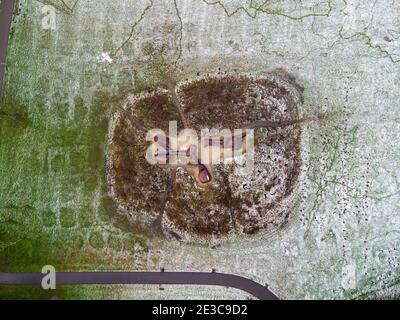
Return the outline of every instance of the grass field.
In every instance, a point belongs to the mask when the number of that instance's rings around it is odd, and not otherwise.
[[[59,270],[158,270],[161,266],[169,270],[218,271],[236,273],[269,285],[282,298],[357,298],[398,296],[400,264],[399,205],[399,158],[400,115],[398,106],[400,78],[399,61],[400,22],[393,12],[400,10],[396,4],[388,6],[379,0],[370,11],[361,4],[355,8],[356,22],[347,30],[350,7],[340,1],[299,1],[301,10],[290,1],[273,1],[271,7],[252,8],[240,1],[92,1],[46,1],[20,0],[14,20],[8,55],[5,92],[0,102],[0,271],[40,271],[43,265],[52,264]],[[329,121],[304,127],[303,147],[305,164],[303,177],[297,192],[299,201],[288,225],[277,233],[234,239],[216,247],[167,241],[147,233],[118,213],[108,194],[105,167],[108,127],[111,115],[122,106],[128,94],[157,88],[168,76],[180,80],[198,73],[217,72],[219,67],[223,71],[267,71],[281,67],[296,76],[305,89],[305,100],[300,112],[304,117],[318,110],[331,114]],[[118,298],[169,297],[247,297],[235,290],[175,287],[161,291],[156,288],[144,287],[60,287],[54,293],[27,287],[0,287],[0,297]],[[43,5],[52,5],[56,10],[54,30],[43,28]],[[108,53],[113,62],[101,61],[101,53]]]

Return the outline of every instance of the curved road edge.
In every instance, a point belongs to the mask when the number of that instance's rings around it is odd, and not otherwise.
[[[6,60],[8,44],[12,20],[15,4],[16,0],[1,0],[0,3],[0,95],[3,89],[4,83],[4,79],[6,67]]]
[[[235,288],[246,292],[261,300],[278,300],[278,297],[271,292],[268,288],[254,281],[240,276],[220,273],[190,272],[56,272],[56,281],[57,285],[125,285],[131,284],[170,285],[198,285],[221,286]],[[44,274],[40,273],[0,273],[0,285],[41,285]]]

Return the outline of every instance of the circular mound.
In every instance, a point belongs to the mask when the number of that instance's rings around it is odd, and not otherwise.
[[[292,207],[292,194],[298,180],[302,162],[300,146],[301,130],[297,107],[300,102],[300,93],[292,82],[276,76],[253,76],[243,75],[213,75],[186,81],[157,91],[129,98],[124,107],[114,115],[110,129],[110,147],[107,162],[110,191],[122,211],[151,225],[158,225],[165,232],[185,240],[205,240],[226,238],[234,234],[253,234],[261,229],[278,226],[285,222]],[[239,156],[225,163],[208,166],[212,180],[204,186],[196,177],[196,165],[150,165],[146,159],[146,151],[149,146],[146,137],[147,130],[159,128],[168,133],[169,121],[178,121],[178,130],[190,127],[200,133],[204,128],[227,129],[233,130],[242,128],[253,129],[254,147],[252,154],[254,165],[250,171],[245,169],[240,160],[245,156]]]

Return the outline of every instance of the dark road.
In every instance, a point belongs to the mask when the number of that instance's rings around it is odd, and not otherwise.
[[[130,284],[179,285],[197,285],[220,286],[235,288],[246,292],[261,300],[279,300],[270,290],[258,283],[240,276],[218,273],[186,272],[66,272],[58,272],[56,275],[56,285],[73,285],[77,284],[86,285],[96,284],[101,285],[124,284],[126,285]],[[0,285],[40,285],[44,275],[40,273],[0,273]]]
[[[15,0],[2,0],[0,6],[0,93],[2,92],[4,83],[3,84],[6,65],[6,59],[10,29],[11,26],[12,16],[15,4]]]

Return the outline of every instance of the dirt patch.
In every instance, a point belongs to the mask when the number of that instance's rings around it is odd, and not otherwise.
[[[292,194],[297,182],[302,164],[300,151],[301,125],[296,107],[301,101],[300,87],[293,85],[294,78],[282,78],[275,74],[263,77],[244,75],[214,75],[185,81],[169,90],[160,90],[131,98],[124,108],[116,113],[110,131],[110,150],[108,156],[108,174],[111,192],[121,209],[133,218],[141,216],[150,225],[160,225],[166,234],[172,234],[179,239],[198,240],[223,239],[233,234],[252,234],[269,226],[278,226],[284,223],[292,207]],[[243,165],[235,161],[211,166],[212,181],[206,186],[199,184],[190,165],[180,166],[150,165],[144,157],[150,143],[145,141],[146,130],[158,128],[168,132],[168,121],[178,121],[178,130],[187,124],[199,133],[203,129],[227,129],[254,128],[254,168],[250,171],[243,169]]]

